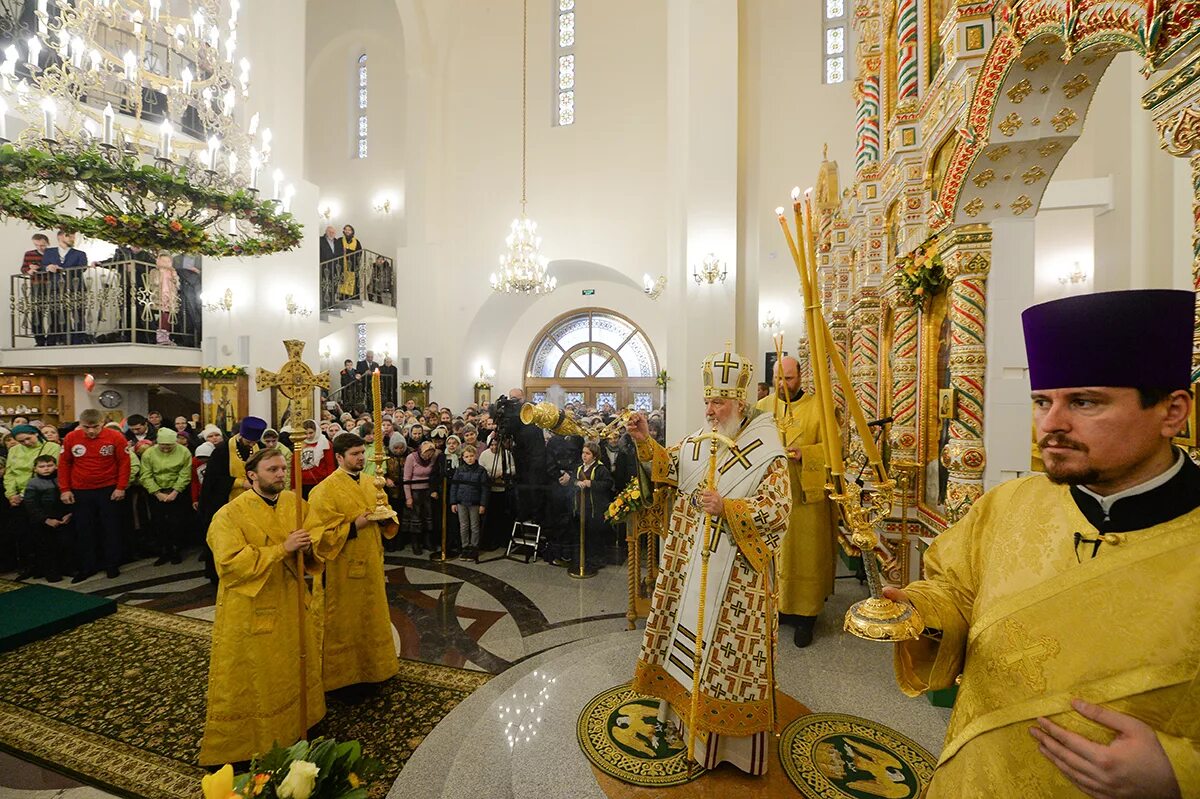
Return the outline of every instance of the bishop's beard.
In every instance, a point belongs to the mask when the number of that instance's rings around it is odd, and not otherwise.
[[[726,421],[717,425],[717,432],[731,440],[735,440],[739,432],[744,419],[742,415],[738,413],[733,413]]]

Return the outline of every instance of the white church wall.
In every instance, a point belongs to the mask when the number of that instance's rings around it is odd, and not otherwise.
[[[410,107],[411,122],[440,135],[415,134],[426,146],[409,152],[405,171],[424,172],[423,189],[406,197],[410,208],[422,203],[423,223],[409,232],[399,265],[401,308],[399,314],[400,355],[412,357],[415,378],[426,357],[434,358],[434,395],[459,407],[469,401],[478,370],[479,339],[470,331],[493,328],[495,321],[488,276],[495,268],[511,221],[520,211],[521,73],[521,21],[519,4],[471,1],[428,9],[432,15],[452,14],[453,23],[425,64],[409,68],[411,85],[414,69],[429,69],[427,101],[436,112]],[[577,116],[574,126],[551,127],[551,110],[558,105],[552,88],[551,3],[530,3],[528,91],[528,210],[544,238],[542,252],[548,259],[603,263],[615,270],[622,281],[639,285],[644,271],[657,275],[665,268],[665,52],[665,15],[660,6],[623,0],[577,6]],[[501,298],[508,319],[527,312],[547,320],[557,314],[543,309],[560,307],[566,294],[562,285],[554,295],[542,298]],[[492,368],[519,376],[494,353]],[[602,272],[592,281],[599,293],[609,279]]]
[[[317,215],[302,220],[320,230],[332,223],[340,235],[343,224],[352,224],[365,247],[393,258],[403,237],[405,208],[404,163],[405,144],[404,37],[394,0],[357,0],[353,4],[334,0],[309,0],[307,7],[306,140],[305,177],[319,187],[318,211],[331,210],[330,219]],[[368,158],[357,159],[358,57],[367,54],[368,78]],[[385,199],[390,200],[389,212],[375,211],[373,206]]]
[[[765,352],[773,349],[770,332],[760,326],[770,308],[785,332],[785,350],[795,353],[797,340],[805,336],[799,280],[773,210],[780,205],[790,207],[790,191],[797,184],[803,189],[814,186],[825,143],[829,145],[828,159],[837,162],[842,188],[852,184],[854,173],[854,127],[853,74],[840,84],[825,85],[821,81],[822,30],[819,4],[794,3],[782,0],[740,4],[741,45],[741,130],[740,134],[741,172],[739,211],[742,232],[741,255],[748,285],[740,304],[744,314],[739,327],[739,343],[751,341],[757,350],[755,362],[761,370]],[[851,41],[846,52],[854,53]]]

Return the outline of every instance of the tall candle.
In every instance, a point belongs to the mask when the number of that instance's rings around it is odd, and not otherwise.
[[[373,422],[374,428],[374,453],[378,457],[383,455],[382,426],[381,387],[381,378],[378,366],[372,373]]]
[[[114,120],[115,116],[111,103],[106,103],[103,115],[103,140],[106,145],[113,145]]]

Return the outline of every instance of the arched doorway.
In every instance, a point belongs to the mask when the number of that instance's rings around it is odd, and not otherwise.
[[[639,410],[650,410],[659,406],[660,394],[656,380],[659,373],[659,361],[649,339],[638,325],[619,313],[601,308],[576,309],[557,318],[542,329],[528,352],[525,371],[525,395],[535,402],[547,400],[551,387],[558,386],[563,390],[562,402],[602,409],[609,404],[614,410],[632,405]]]

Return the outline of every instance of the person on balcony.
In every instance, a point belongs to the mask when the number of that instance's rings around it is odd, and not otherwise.
[[[76,235],[74,231],[60,229],[57,234],[57,247],[47,249],[43,257],[42,268],[50,277],[49,286],[51,295],[56,299],[67,299],[64,295],[67,290],[78,292],[77,299],[50,313],[51,334],[47,336],[46,343],[54,345],[65,344],[85,344],[91,342],[92,336],[85,330],[82,274],[89,262],[86,252],[74,248]]]
[[[334,226],[327,225],[323,235],[319,241],[319,260],[322,303],[323,308],[333,305],[337,298],[337,287],[341,281],[342,259],[344,253],[341,240],[337,235]]]
[[[386,356],[380,369],[381,381],[381,399],[384,405],[385,409],[390,405],[394,408],[397,399],[398,381],[398,371],[391,356]]]
[[[345,225],[343,229],[343,236],[340,242],[342,250],[342,270],[338,292],[339,299],[352,298],[358,296],[358,274],[362,265],[362,244],[356,239],[355,230],[352,225]]]
[[[183,331],[183,339],[180,343],[184,346],[199,347],[202,333],[202,315],[200,298],[202,281],[201,274],[201,260],[199,256],[183,254],[174,258],[174,267],[177,277],[180,301],[183,312],[183,320],[177,324],[177,329]]]
[[[47,274],[43,270],[42,266],[45,253],[49,246],[49,238],[45,234],[37,233],[32,236],[33,249],[24,252],[20,273],[29,276],[29,294],[32,304],[29,328],[34,335],[36,346],[43,346],[47,343],[45,310],[49,295]]]

